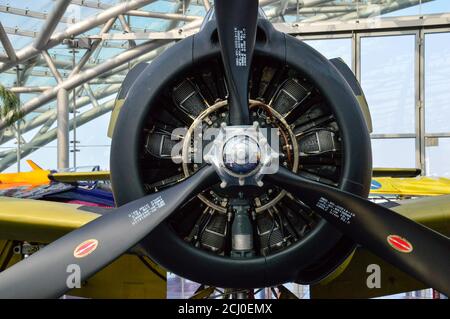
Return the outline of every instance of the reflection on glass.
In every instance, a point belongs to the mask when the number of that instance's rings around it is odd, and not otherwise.
[[[439,33],[437,34],[427,34],[425,37],[425,127],[427,133],[441,133],[450,132],[450,53],[450,33]]]
[[[109,170],[110,146],[78,146],[77,149],[79,150],[76,155],[76,163],[77,167],[86,166],[99,166],[101,170]],[[70,156],[70,167],[73,167],[73,156]]]
[[[434,14],[441,13],[446,13],[450,12],[450,1],[446,0],[423,0],[419,1],[402,1],[404,4],[404,8],[400,10],[395,11],[383,16],[393,16],[391,17],[414,15]],[[411,2],[409,6],[407,2]],[[416,4],[420,2],[420,6]]]
[[[277,2],[272,5],[265,6],[264,10],[267,16],[276,21],[279,19],[281,14],[284,14],[283,18],[287,22],[299,21],[303,23],[308,23],[328,21],[345,21],[359,19],[372,19],[388,17],[395,17],[426,14],[443,13],[450,12],[450,1],[446,0],[343,0],[329,1],[311,0],[303,0],[298,7],[296,1],[289,1],[282,10]]]
[[[99,165],[101,169],[109,169],[110,149],[111,139],[107,136],[107,132],[111,113],[109,112],[91,121],[88,122],[83,125],[76,128],[77,149],[76,156],[76,167],[85,166]],[[80,114],[89,110],[92,106],[87,106],[79,109]],[[73,167],[73,153],[70,154],[70,167]],[[73,130],[70,134],[70,139],[73,140]],[[73,150],[73,143],[69,149]],[[100,100],[99,102],[101,105],[104,101]]]
[[[412,168],[416,167],[415,160],[415,139],[411,139],[372,139],[372,145],[373,167],[400,168]]]
[[[57,168],[57,148],[50,146],[46,146],[37,148],[30,154],[22,157],[20,163],[20,167],[22,172],[27,171],[31,171],[31,169],[26,162],[27,159],[33,160],[37,164],[44,169],[48,169],[52,170]],[[3,173],[13,172],[17,172],[17,163],[14,163],[2,172]],[[15,151],[17,149],[10,149]]]
[[[109,146],[111,143],[111,139],[107,135],[107,134],[111,113],[107,112],[109,113],[104,114],[93,120],[88,122],[83,125],[76,128],[76,136],[78,142],[79,140],[78,146]],[[81,114],[89,110],[92,106],[88,106],[80,109],[79,110]],[[70,137],[73,139],[73,136]]]
[[[415,95],[414,68],[415,56],[414,42],[415,37],[411,35],[403,36],[375,37],[366,37],[361,39],[361,83],[368,102],[373,122],[374,134],[410,133],[414,133]]]
[[[430,146],[426,148],[426,171],[427,175],[431,176],[450,177],[450,163],[449,159],[450,155],[450,138],[439,138],[437,145],[434,143],[435,146]]]
[[[330,59],[339,57],[343,59],[346,64],[351,68],[351,38],[347,38],[343,39],[336,39],[314,40],[303,41],[318,51],[327,58]]]

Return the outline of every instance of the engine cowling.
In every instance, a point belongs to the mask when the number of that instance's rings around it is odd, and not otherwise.
[[[253,253],[241,259],[233,253],[232,236],[233,215],[227,210],[233,191],[217,187],[193,199],[151,233],[137,248],[171,271],[192,280],[214,286],[244,288],[270,286],[286,282],[313,283],[328,275],[352,253],[355,244],[322,219],[298,199],[281,189],[267,185],[256,191],[250,188],[246,191],[251,219],[254,248]],[[267,128],[277,128],[280,132],[282,164],[299,175],[366,197],[369,193],[371,173],[371,153],[368,129],[370,122],[366,104],[359,104],[355,96],[363,96],[357,81],[339,60],[329,61],[312,48],[295,38],[276,31],[267,20],[259,19],[250,83],[250,109],[252,120]],[[139,72],[131,72],[117,98],[124,100],[115,126],[111,151],[111,176],[115,199],[121,205],[172,184],[194,172],[202,163],[174,163],[171,156],[174,145],[181,145],[179,157],[186,156],[189,143],[182,138],[173,140],[172,133],[175,128],[185,127],[189,133],[195,121],[202,121],[208,129],[217,127],[227,119],[227,90],[222,67],[215,22],[211,19],[198,34],[180,41],[148,65],[138,65]]]

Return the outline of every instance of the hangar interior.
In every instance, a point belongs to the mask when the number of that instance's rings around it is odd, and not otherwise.
[[[20,121],[11,120],[11,112],[0,116],[0,172],[9,173],[29,171],[26,160],[32,160],[43,168],[62,171],[82,171],[89,167],[105,170],[110,170],[111,139],[108,135],[108,127],[116,96],[128,71],[139,62],[151,62],[176,42],[198,32],[213,0],[56,0],[22,1],[0,0],[0,85],[18,97]],[[287,33],[305,42],[329,59],[339,57],[351,68],[364,91],[370,111],[373,129],[371,137],[374,167],[420,169],[422,176],[450,177],[450,67],[450,1],[444,0],[260,0],[259,5],[277,30]],[[173,277],[173,297],[186,297],[191,286],[184,280]],[[307,286],[294,285],[292,289],[298,296],[308,294]],[[411,296],[432,298],[432,292],[428,290]]]
[[[31,158],[46,168],[63,168],[96,165],[108,170],[110,140],[106,134],[112,102],[128,69],[139,61],[151,61],[175,41],[197,31],[209,5],[200,1],[137,1],[136,9],[130,13],[120,1],[61,1],[17,2],[1,1],[0,15],[3,28],[2,41],[1,84],[20,95],[20,102],[26,115],[18,127],[8,127],[2,136],[0,170],[13,172],[26,169],[24,160]],[[448,44],[450,40],[448,24],[449,5],[445,0],[387,1],[299,1],[298,7],[296,1],[261,1],[261,6],[270,20],[283,30],[306,41],[327,57],[341,57],[354,71],[367,97],[374,128],[371,138],[374,157],[374,167],[418,167],[427,175],[450,176],[450,167],[445,155],[450,152],[450,129],[446,120],[449,90],[446,80],[450,68]],[[33,50],[27,50],[35,43],[44,42],[41,35],[44,29],[55,38],[49,46]],[[57,129],[70,131],[69,137],[59,145],[60,152],[71,154],[58,161]],[[58,102],[61,112],[68,112],[70,121],[66,127],[57,126],[56,115]],[[12,62],[7,53],[17,55],[17,60]],[[59,103],[57,98],[59,85],[68,92],[60,91]],[[102,19],[93,19],[102,13]]]

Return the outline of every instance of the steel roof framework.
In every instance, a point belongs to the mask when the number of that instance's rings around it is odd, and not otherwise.
[[[0,12],[45,21],[38,32],[0,24],[0,40],[5,53],[0,55],[0,73],[15,74],[17,78],[11,90],[17,93],[33,93],[38,95],[22,104],[21,109],[24,114],[38,114],[33,117],[26,117],[24,121],[8,126],[7,119],[0,120],[0,145],[17,138],[17,149],[0,152],[0,172],[40,147],[57,138],[58,150],[58,168],[67,168],[69,164],[69,131],[110,111],[113,105],[111,100],[103,103],[99,101],[117,93],[124,75],[131,64],[143,61],[150,61],[163,51],[175,41],[197,32],[203,17],[186,13],[191,3],[203,5],[206,12],[210,7],[209,0],[176,0],[173,12],[163,13],[150,11],[144,8],[156,0],[138,0],[122,1],[115,4],[91,0],[54,0],[52,12],[48,13],[9,6],[0,6]],[[368,18],[433,0],[338,1],[328,0],[261,0],[260,5],[264,9],[267,16],[274,22],[295,21],[288,25],[280,23],[277,27],[292,33],[299,33],[311,23],[316,22],[335,24],[345,21]],[[142,19],[161,19],[169,22],[164,31],[156,31],[136,26],[130,23],[130,17],[138,17]],[[77,61],[70,61],[70,55],[59,56],[51,52],[52,48],[60,47],[64,44],[81,45],[76,49],[85,52]],[[100,10],[97,14],[84,19],[71,17],[65,14],[69,4]],[[10,40],[11,34],[32,38],[32,43],[17,51]],[[55,86],[27,84],[29,77],[52,77],[55,81]],[[69,112],[86,105],[92,105],[89,109],[69,121]],[[100,51],[104,48],[118,49],[117,54],[105,59],[100,58]],[[38,132],[29,141],[25,141],[22,134],[39,127]],[[55,31],[60,22],[68,25],[63,31]],[[113,84],[93,90],[92,84]],[[56,107],[51,104],[49,109],[42,109],[57,100]],[[56,128],[50,129],[56,120]]]

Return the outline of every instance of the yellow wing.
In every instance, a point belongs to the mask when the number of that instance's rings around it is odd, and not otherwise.
[[[348,260],[348,266],[340,269],[318,284],[311,286],[311,296],[314,298],[370,298],[384,296],[404,292],[418,290],[426,288],[425,285],[363,248],[358,248],[353,255],[351,261]],[[407,217],[432,229],[447,236],[450,236],[450,196],[437,196],[400,201],[392,204],[396,206],[390,208],[402,215]],[[367,270],[368,266],[374,264],[380,266],[381,274],[381,288],[377,288],[369,289],[366,283],[369,274]]]
[[[100,216],[99,214],[83,210],[82,206],[62,203],[5,197],[0,197],[0,239],[4,239],[44,243],[48,243],[69,232]]]
[[[93,171],[91,172],[60,172],[52,173],[48,176],[50,180],[56,181],[60,182],[71,183],[79,181],[91,181],[110,180],[110,171]]]
[[[5,257],[10,254],[12,240],[20,242],[24,241],[42,243],[48,243],[69,232],[100,216],[102,209],[61,203],[0,197],[0,241],[0,267],[5,263]],[[342,267],[321,284],[312,286],[311,291],[313,297],[330,298],[353,298],[375,297],[405,291],[421,289],[423,285],[364,249],[358,249],[355,253],[352,260],[347,260],[348,267]],[[149,271],[144,263],[135,256],[126,255],[88,281],[88,285],[73,293],[81,296],[100,297],[147,297],[164,298],[166,286],[159,276]],[[390,207],[395,211],[448,236],[450,232],[450,196],[438,196],[397,202],[395,207]],[[375,178],[383,186],[371,193],[383,194],[436,195],[450,192],[450,179],[444,179],[422,178]],[[366,285],[367,271],[368,264],[379,264],[382,270],[382,289],[368,289]],[[17,262],[17,258],[12,258],[7,266]],[[395,183],[388,189],[384,183],[388,182]],[[151,264],[161,272],[165,272],[155,264]],[[132,273],[126,269],[134,269]],[[131,283],[137,283],[134,287]]]
[[[33,170],[28,172],[10,173],[0,173],[0,185],[2,189],[19,185],[28,186],[47,184],[49,183],[48,175],[51,171],[44,170],[32,161],[27,159],[27,162],[32,169]]]
[[[71,231],[76,229],[100,216],[106,210],[101,208],[35,200],[0,197],[0,271],[18,262],[20,258],[12,253],[15,245],[20,245],[23,241],[34,243],[48,243]],[[165,270],[147,258],[140,256],[126,254],[88,280],[81,289],[75,289],[67,294],[92,298],[166,298]]]
[[[381,177],[372,179],[371,188],[371,195],[389,195],[412,196],[434,196],[450,194],[450,179],[446,178],[419,177],[413,178],[399,178]]]

